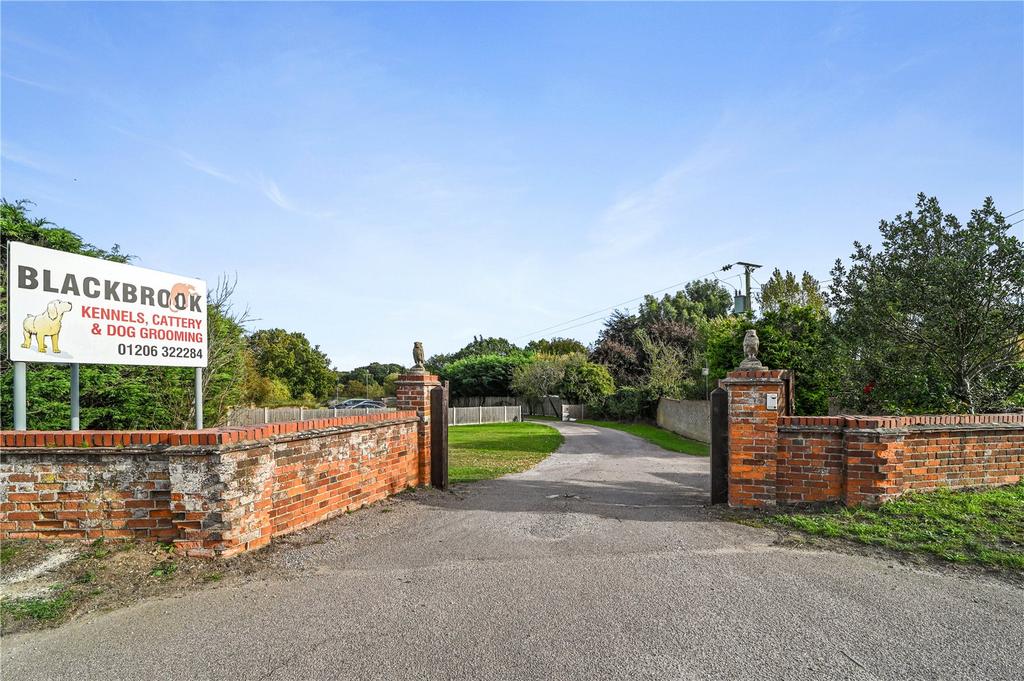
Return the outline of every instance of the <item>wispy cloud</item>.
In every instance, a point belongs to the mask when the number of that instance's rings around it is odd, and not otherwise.
[[[818,38],[824,45],[835,45],[859,36],[863,32],[864,24],[863,12],[856,6],[842,6],[825,28],[818,33]]]
[[[50,163],[42,159],[36,154],[29,152],[6,140],[0,143],[1,150],[0,157],[5,161],[17,164],[35,171],[41,172],[53,175],[61,174],[55,170]]]
[[[686,205],[702,194],[709,181],[710,175],[723,166],[732,156],[731,147],[711,141],[699,148],[688,158],[665,172],[654,181],[630,192],[612,203],[604,212],[597,227],[589,235],[597,251],[618,254],[634,250],[652,241],[673,225],[686,218]]]
[[[5,42],[16,45],[22,48],[44,55],[61,59],[67,61],[72,61],[75,59],[67,52],[49,43],[30,38],[5,28],[3,32],[3,38]]]
[[[266,198],[279,207],[290,212],[296,212],[297,210],[293,203],[284,195],[276,183],[272,180],[264,178],[261,181],[261,190]]]
[[[190,168],[209,177],[238,186],[257,191],[273,204],[285,211],[308,218],[321,219],[334,217],[335,213],[327,211],[318,211],[306,209],[286,195],[274,180],[258,173],[239,177],[212,164],[183,149],[169,145],[116,125],[111,125],[110,128],[124,135],[168,152]]]
[[[3,78],[23,85],[44,91],[61,94],[67,94],[69,91],[63,88],[56,86],[13,75],[9,73],[2,73]]]
[[[300,206],[284,193],[274,180],[260,175],[258,182],[258,188],[267,199],[283,210],[305,217],[318,219],[322,219],[334,217],[335,213],[328,211],[321,211],[309,210]]]
[[[175,147],[143,135],[132,130],[115,125],[108,126],[114,131],[148,145],[165,151],[176,157],[187,166],[201,173],[220,180],[234,184],[242,184],[237,178],[183,149]]]
[[[220,180],[233,184],[240,184],[239,180],[225,172],[183,150],[178,149],[177,153],[184,163],[188,166],[202,173]]]

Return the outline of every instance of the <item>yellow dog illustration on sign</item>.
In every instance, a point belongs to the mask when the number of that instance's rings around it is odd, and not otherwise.
[[[52,343],[52,351],[55,355],[60,353],[59,344],[59,337],[64,313],[72,309],[72,304],[66,301],[54,300],[48,304],[45,312],[38,315],[28,315],[23,323],[24,341],[21,347],[27,349],[31,347],[31,341],[33,334],[36,338],[38,351],[42,353],[47,352],[45,337],[50,336]]]

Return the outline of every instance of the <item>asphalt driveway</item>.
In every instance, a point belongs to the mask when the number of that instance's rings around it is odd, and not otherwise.
[[[266,553],[265,568],[251,579],[78,620],[55,630],[15,635],[2,642],[3,679],[476,679],[877,679],[1020,679],[1024,668],[1024,591],[1004,581],[908,566],[892,560],[774,546],[775,533],[722,521],[705,510],[709,484],[707,459],[669,453],[623,432],[560,422],[566,445],[531,471],[446,492],[418,491],[287,538]]]

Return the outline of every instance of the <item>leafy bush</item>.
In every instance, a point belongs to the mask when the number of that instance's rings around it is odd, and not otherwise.
[[[441,371],[441,378],[450,381],[450,389],[452,397],[480,396],[499,396],[512,394],[512,382],[515,369],[529,362],[529,357],[520,353],[504,355],[493,354],[470,356],[452,362],[444,366]]]
[[[620,421],[633,421],[653,417],[656,413],[658,396],[646,389],[629,386],[623,386],[613,393],[602,397],[588,404],[589,412],[599,418]]]
[[[587,361],[585,355],[573,355],[566,367],[560,394],[570,402],[584,404],[591,404],[615,392],[615,383],[608,369],[602,365]]]
[[[560,389],[564,379],[567,362],[567,358],[562,356],[538,355],[515,369],[511,387],[516,394],[523,398],[531,405],[535,405],[548,396],[556,394]]]

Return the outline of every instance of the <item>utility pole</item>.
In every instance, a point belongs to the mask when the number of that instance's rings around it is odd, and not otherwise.
[[[738,262],[734,264],[743,266],[745,271],[745,287],[746,311],[752,313],[751,280],[751,274],[753,270],[761,267],[761,265],[747,262]]]

